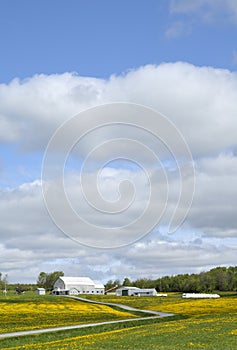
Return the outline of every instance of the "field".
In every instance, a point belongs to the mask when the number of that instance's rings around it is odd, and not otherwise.
[[[30,292],[29,294],[17,296],[18,295],[13,295],[5,297],[3,295],[0,299],[0,333],[46,328],[85,323],[122,319],[132,317],[135,315],[113,309],[107,306],[77,302],[69,298],[50,296],[38,296]]]
[[[90,297],[90,299],[112,302],[117,302],[139,308],[175,313],[176,315],[170,318],[124,323],[74,330],[0,340],[0,349],[69,349],[149,349],[182,350],[189,349],[232,350],[237,349],[237,294],[223,294],[220,299],[210,300],[194,300],[182,299],[178,294],[171,294],[166,298],[149,297],[145,298],[104,296]],[[0,304],[4,306],[1,310],[1,332],[10,331],[23,327],[27,329],[47,327],[65,324],[71,324],[91,322],[113,319],[130,318],[132,314],[125,312],[121,312],[105,306],[88,304],[59,297],[16,296],[9,298],[9,307],[5,306],[8,302],[7,298],[2,298]],[[42,323],[38,320],[42,315],[42,309],[46,314]],[[8,322],[8,313],[11,321],[15,315],[15,322]],[[15,299],[23,302],[10,302]],[[29,302],[31,303],[28,310],[27,306]],[[47,303],[47,313],[45,305]],[[28,322],[28,318],[32,319]]]

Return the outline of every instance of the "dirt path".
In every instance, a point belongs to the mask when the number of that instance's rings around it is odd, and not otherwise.
[[[21,331],[8,333],[4,333],[0,334],[0,339],[21,336],[32,335],[37,334],[48,333],[58,331],[85,328],[90,327],[94,327],[104,325],[120,323],[125,322],[138,321],[152,319],[167,317],[175,315],[171,313],[166,313],[148,310],[142,310],[134,308],[121,304],[101,302],[94,301],[74,296],[68,296],[69,297],[81,301],[96,304],[100,304],[108,306],[115,306],[125,310],[130,311],[141,312],[147,314],[152,314],[153,316],[133,318],[114,321],[109,321],[94,323],[83,324],[68,326],[57,327],[42,329],[25,331]]]
[[[79,297],[75,296],[68,296],[68,297],[85,302],[87,302],[95,304],[100,304],[113,307],[114,306],[118,307],[127,311],[141,312],[142,313],[149,314],[158,315],[162,317],[167,317],[175,315],[171,313],[167,313],[150,310],[146,310],[134,308],[123,304],[113,303],[107,302],[103,302],[95,301]]]

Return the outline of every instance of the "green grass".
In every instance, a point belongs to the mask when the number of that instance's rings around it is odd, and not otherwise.
[[[168,350],[202,349],[219,350],[233,350],[237,349],[237,300],[236,293],[223,293],[221,298],[217,300],[186,300],[181,298],[179,294],[171,294],[166,298],[162,298],[150,297],[146,298],[105,296],[94,296],[89,298],[102,301],[117,302],[144,309],[151,309],[165,311],[174,312],[178,315],[169,318],[152,320],[148,319],[143,321],[109,325],[90,328],[50,333],[39,335],[0,340],[0,349],[42,349],[46,350],[63,349],[73,350],[88,349],[142,349],[147,350],[151,349]],[[59,298],[60,302],[66,302],[67,298]]]
[[[127,318],[136,317],[134,313],[123,312],[120,310],[116,310],[110,307],[106,306],[86,303],[63,297],[58,297],[50,295],[41,296],[31,293],[27,293],[23,295],[8,295],[7,297],[3,296],[0,297],[0,333],[4,333],[27,330],[55,327],[78,324],[122,319]]]

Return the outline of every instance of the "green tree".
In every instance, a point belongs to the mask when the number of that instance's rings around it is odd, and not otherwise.
[[[110,280],[106,282],[108,283],[105,284],[105,291],[110,289],[113,288],[114,284],[113,286],[113,282],[114,281]]]
[[[51,273],[40,272],[40,273],[37,280],[37,286],[40,287],[44,288],[48,291],[53,289],[54,284],[58,278],[58,277],[63,276],[64,276],[64,272],[62,271],[55,271]]]
[[[117,288],[121,286],[121,284],[120,280],[117,279],[113,281],[111,280],[109,280],[105,285],[105,292],[107,291],[111,291],[109,290],[113,291]]]
[[[64,276],[64,272],[62,271],[57,271],[50,273],[47,275],[46,282],[46,290],[52,290],[54,285],[54,284],[58,278],[58,277],[63,276]]]
[[[47,273],[43,272],[40,272],[40,273],[37,280],[37,286],[41,288],[45,288],[46,283]]]
[[[125,277],[122,285],[125,286],[132,286],[132,284],[131,280],[127,277]]]

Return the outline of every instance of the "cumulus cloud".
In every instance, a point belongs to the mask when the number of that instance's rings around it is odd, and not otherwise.
[[[161,240],[154,239],[149,242],[142,242],[138,243],[133,247],[131,247],[123,259],[121,265],[128,265],[131,270],[130,275],[136,276],[138,269],[144,277],[145,276],[151,274],[154,276],[161,275],[171,271],[175,274],[184,272],[200,271],[204,268],[223,264],[223,253],[224,255],[225,264],[234,264],[234,256],[236,251],[236,247],[229,249],[229,252],[226,252],[227,248],[225,245],[216,246],[215,244],[211,244],[205,243],[201,245],[197,245],[193,243],[175,242],[168,242]]]
[[[202,160],[197,168],[197,193],[190,214],[185,223],[186,230],[192,233],[192,239],[181,230],[181,240],[176,233],[172,235],[161,234],[156,230],[136,243],[127,247],[116,250],[108,250],[87,248],[74,242],[57,229],[50,219],[44,206],[39,183],[26,184],[14,190],[7,190],[2,193],[0,204],[1,236],[1,263],[2,269],[6,269],[13,279],[17,279],[19,273],[27,280],[30,270],[32,275],[37,275],[42,270],[62,269],[66,273],[75,275],[79,274],[95,276],[98,271],[104,280],[128,275],[134,278],[147,275],[158,276],[163,274],[198,271],[205,269],[216,264],[233,264],[237,245],[218,242],[218,238],[236,238],[237,232],[235,203],[236,199],[236,160],[231,156],[222,156],[216,159]],[[66,186],[71,202],[80,215],[94,224],[104,226],[112,226],[116,223],[121,225],[121,219],[109,216],[101,217],[101,213],[97,211],[90,212],[83,202],[77,176],[68,176]],[[117,195],[117,185],[122,176],[128,178],[129,170],[113,169],[108,169],[100,180],[101,190],[105,199],[115,199]],[[137,218],[144,206],[142,199],[144,189],[143,176],[137,173],[137,198],[133,210],[125,211],[125,219],[129,221]],[[99,242],[92,224],[86,231],[78,225],[78,241],[86,244],[95,245]],[[164,204],[158,197],[150,209],[153,216],[157,216],[157,207]],[[141,227],[134,226],[133,231],[125,233],[132,238],[141,231]],[[171,216],[169,212],[162,221],[162,225],[166,225]],[[178,180],[174,178],[170,185],[177,189]],[[175,207],[174,198],[171,198],[170,209]],[[103,236],[105,243],[112,238]],[[233,173],[227,173],[232,168]],[[162,184],[157,183],[157,188]]]
[[[0,85],[0,97],[2,134],[1,141],[18,141],[29,150],[41,149],[45,147],[49,138],[58,126],[68,118],[72,117],[76,113],[95,104],[99,97],[101,86],[104,83],[98,79],[78,77],[75,73],[66,73],[61,75],[37,75],[31,78],[21,81],[15,78],[9,85],[3,84]],[[22,143],[24,138],[26,142]]]
[[[84,78],[70,73],[48,76],[43,75],[34,77],[22,82],[15,80],[8,85],[0,85],[0,109],[2,124],[1,141],[17,142],[19,146],[29,151],[39,150],[43,151],[56,128],[63,122],[86,108],[101,104],[118,101],[131,102],[146,105],[159,111],[169,118],[183,134],[189,145],[194,156],[201,156],[220,152],[236,144],[236,135],[235,131],[236,121],[237,75],[229,71],[207,67],[196,67],[190,64],[181,63],[163,64],[159,66],[150,65],[133,70],[122,76],[112,76],[108,81],[92,78]]]
[[[226,237],[230,236],[237,237],[236,203],[237,191],[237,158],[230,154],[226,155],[222,154],[216,158],[207,158],[200,160],[197,164],[197,172],[196,183],[197,189],[192,209],[190,213],[190,221],[193,227],[201,229],[207,234],[217,237]]]
[[[172,64],[150,65],[132,70],[121,76],[112,76],[107,80],[81,77],[72,73],[57,75],[38,75],[24,81],[14,80],[9,85],[0,85],[0,116],[1,130],[0,137],[3,144],[21,148],[24,154],[38,152],[42,155],[49,140],[55,129],[72,116],[90,107],[106,103],[120,101],[142,104],[159,111],[169,118],[183,134],[194,156],[196,172],[196,191],[192,208],[186,220],[183,228],[193,233],[193,240],[188,241],[182,233],[171,235],[162,235],[155,231],[135,244],[121,249],[108,251],[91,249],[75,243],[58,230],[49,217],[43,201],[39,173],[34,181],[1,191],[0,198],[1,241],[0,252],[2,269],[8,272],[16,282],[20,273],[23,280],[33,280],[41,270],[50,271],[61,268],[66,274],[100,276],[104,279],[128,276],[134,278],[151,275],[155,276],[170,273],[199,271],[218,264],[235,264],[237,227],[236,214],[237,179],[236,136],[236,127],[237,74],[226,70],[216,69],[209,67],[197,67],[181,62]],[[75,208],[88,219],[103,226],[123,223],[135,218],[141,213],[148,198],[147,191],[147,181],[140,168],[126,165],[105,166],[98,181],[99,192],[108,203],[112,203],[120,198],[119,184],[124,178],[134,183],[136,194],[133,207],[119,218],[108,216],[101,217],[99,212],[95,212],[83,202],[78,173],[74,173],[75,167],[69,165],[65,183],[67,193]],[[108,136],[116,139],[122,136],[136,139],[152,148],[158,147],[162,156],[163,165],[167,171],[170,189],[168,209],[160,226],[166,228],[176,204],[180,186],[177,172],[161,145],[157,146],[152,138],[136,130],[120,128],[100,129],[97,134],[91,134],[73,154],[75,165],[80,164],[88,149]],[[95,192],[91,184],[98,163],[92,162],[85,185],[88,194],[93,200]],[[155,216],[163,203],[162,197],[157,196],[157,200],[151,205],[151,215]],[[110,146],[100,157],[103,163],[104,159],[113,157],[116,147]],[[157,194],[164,186],[164,182],[159,178],[154,183]],[[88,231],[79,232],[83,236],[95,239],[92,226]],[[127,204],[131,194],[127,189],[122,200]],[[151,174],[155,170],[148,161],[146,167]],[[142,161],[146,160],[143,154],[139,154]],[[179,206],[180,214],[186,209]],[[183,180],[189,182],[188,176]]]

